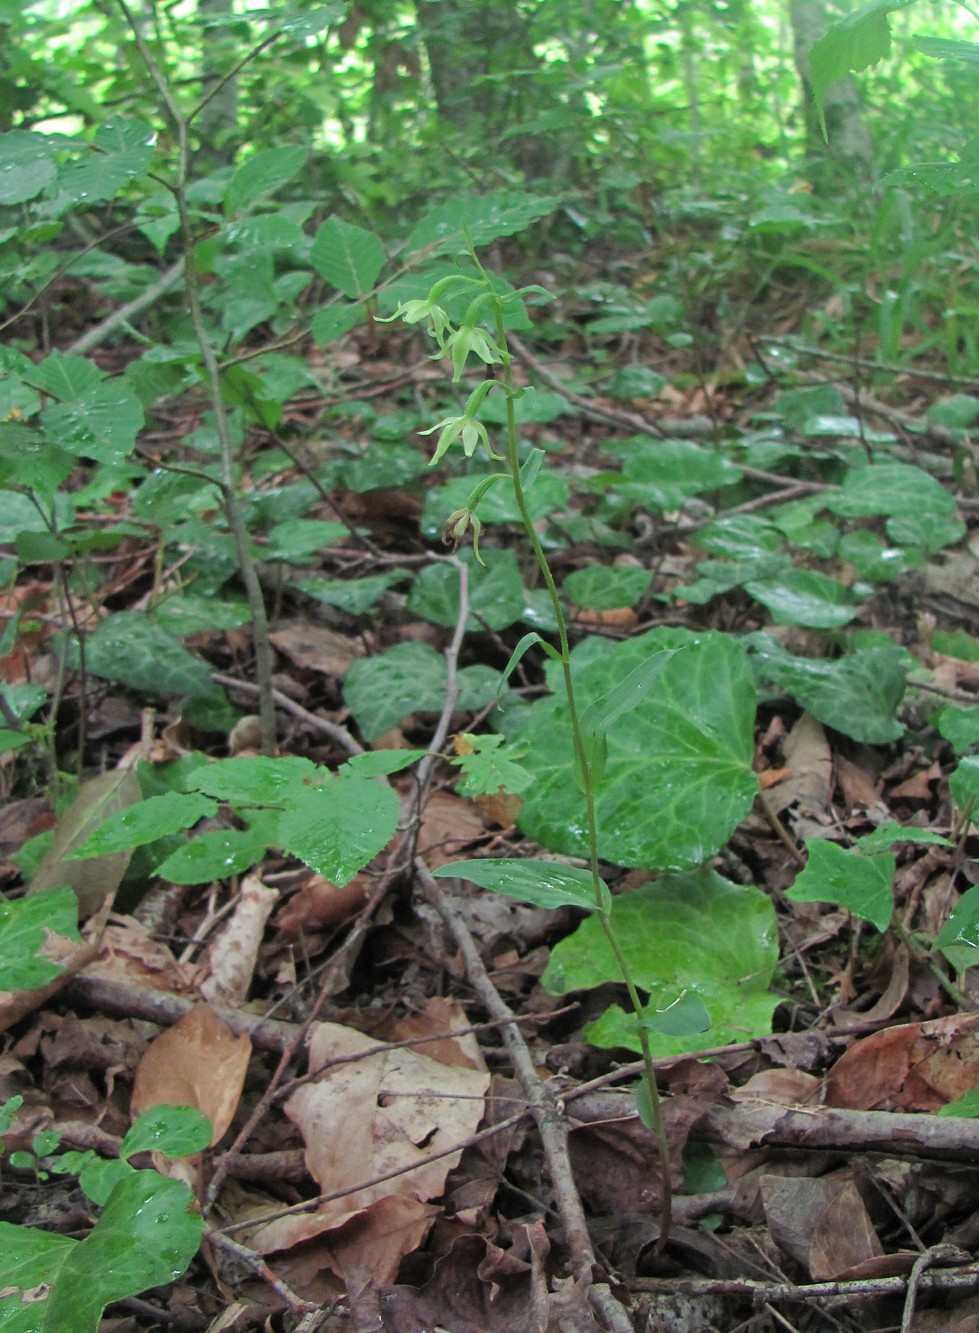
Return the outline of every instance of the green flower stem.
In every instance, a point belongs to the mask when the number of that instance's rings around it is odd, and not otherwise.
[[[501,380],[505,393],[506,462],[518,511],[549,595],[558,631],[560,657],[575,755],[581,775],[581,785],[585,800],[590,869],[598,919],[615,958],[634,1013],[641,1021],[643,1008],[629,963],[613,928],[609,914],[602,906],[598,857],[594,785],[582,734],[570,664],[570,649],[566,618],[555,581],[529,511],[519,463],[514,403],[517,391],[512,378],[512,356],[509,352],[501,303],[497,298],[494,302],[496,343],[501,353]],[[670,1151],[663,1123],[649,1034],[641,1024],[638,1033],[642,1056],[649,1114],[649,1127],[657,1142],[662,1181],[660,1233],[654,1249],[659,1253],[668,1238],[671,1223],[672,1195],[670,1180]]]

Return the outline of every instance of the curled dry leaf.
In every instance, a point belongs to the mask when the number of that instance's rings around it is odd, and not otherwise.
[[[761,1195],[770,1232],[778,1245],[806,1268],[815,1281],[830,1280],[883,1253],[883,1248],[860,1196],[852,1180],[840,1177],[813,1179],[770,1176],[761,1178]]]
[[[341,925],[357,914],[366,902],[370,886],[370,878],[361,872],[341,888],[319,875],[312,875],[278,912],[274,924],[282,935],[290,938]]]
[[[234,912],[213,943],[209,953],[210,974],[201,985],[200,990],[205,999],[220,1004],[237,1005],[243,1002],[247,995],[267,920],[279,896],[278,891],[268,887],[256,876],[246,876],[242,881],[240,893]]]
[[[230,1125],[240,1098],[251,1050],[251,1040],[246,1034],[236,1035],[207,1003],[199,1003],[172,1027],[163,1032],[148,1047],[136,1072],[130,1111],[134,1120],[146,1110],[159,1105],[192,1106],[207,1116],[213,1127],[212,1146],[219,1141]]]
[[[972,1013],[921,1023],[901,1025],[880,1031],[853,1044],[830,1070],[826,1080],[826,1105],[854,1109],[917,1112],[933,1112],[979,1085],[979,1014]]]
[[[441,1195],[448,1172],[457,1164],[462,1151],[436,1155],[474,1133],[482,1117],[489,1078],[482,1070],[448,1066],[408,1048],[369,1054],[382,1044],[352,1029],[334,1024],[316,1024],[310,1042],[310,1070],[320,1069],[330,1061],[366,1053],[367,1058],[326,1070],[318,1082],[301,1087],[287,1102],[286,1112],[304,1137],[307,1167],[324,1194],[344,1193],[342,1197],[323,1203],[315,1213],[278,1219],[252,1232],[249,1243],[263,1254],[285,1249],[336,1228],[383,1201],[395,1198],[423,1204]],[[399,1213],[402,1237],[414,1247],[421,1242],[416,1225],[404,1227],[403,1208]],[[426,1208],[408,1210],[418,1221],[429,1214]],[[372,1180],[396,1171],[404,1173],[376,1183]]]

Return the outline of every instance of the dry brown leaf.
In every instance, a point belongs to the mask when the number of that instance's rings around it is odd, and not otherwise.
[[[297,667],[315,671],[329,676],[343,678],[356,658],[363,655],[363,646],[354,639],[308,621],[282,623],[269,636],[275,647]]]
[[[824,815],[829,807],[832,789],[832,757],[823,726],[810,715],[805,712],[797,721],[785,739],[783,750],[788,775],[766,788],[764,799],[769,808],[779,813],[793,805],[797,807],[800,814],[812,817]]]
[[[115,915],[102,936],[99,957],[86,969],[88,974],[110,980],[121,981],[177,993],[186,993],[193,988],[198,972],[197,967],[179,964],[167,946],[154,939],[142,924],[132,917]]]
[[[288,901],[277,915],[274,924],[281,934],[290,938],[341,925],[357,914],[365,904],[371,884],[370,878],[361,872],[341,888],[319,875],[312,875]]]
[[[424,1203],[441,1195],[448,1172],[457,1164],[462,1151],[434,1157],[452,1144],[464,1142],[478,1127],[490,1078],[480,1070],[448,1067],[414,1051],[396,1049],[325,1071],[320,1081],[300,1088],[286,1103],[286,1112],[304,1137],[307,1167],[325,1195],[348,1190],[345,1196],[323,1204],[314,1215],[276,1219],[252,1234],[250,1244],[265,1254],[339,1226],[381,1199],[402,1198]],[[328,1061],[376,1049],[382,1044],[350,1028],[321,1022],[314,1027],[310,1044],[310,1070],[320,1069]],[[369,1182],[397,1170],[404,1173],[377,1183]]]
[[[979,1014],[972,1013],[922,1023],[901,1025],[877,1032],[852,1045],[830,1070],[826,1080],[826,1105],[854,1109],[917,1112],[933,1112],[979,1085]]]
[[[147,1049],[136,1072],[131,1103],[131,1113],[134,1120],[147,1109],[161,1105],[194,1106],[209,1118],[213,1129],[212,1146],[220,1140],[230,1125],[239,1101],[251,1051],[251,1040],[246,1034],[236,1035],[207,1003],[199,1003],[182,1018],[153,1041]]]
[[[398,1040],[432,1036],[438,1039],[413,1048],[431,1059],[448,1066],[482,1070],[486,1068],[475,1033],[469,1032],[459,1036],[450,1037],[444,1034],[469,1026],[463,1006],[454,1000],[434,996],[429,999],[421,1012],[399,1020],[394,1024],[391,1039]]]
[[[823,1084],[819,1078],[800,1069],[782,1067],[761,1071],[753,1076],[742,1086],[728,1092],[729,1099],[736,1102],[755,1100],[789,1106],[807,1106],[820,1105]]]
[[[242,880],[239,898],[233,913],[211,946],[208,957],[210,975],[201,983],[200,992],[205,999],[217,1004],[237,1005],[242,1003],[247,995],[267,920],[279,896],[278,891],[268,887],[256,876],[247,876]]]
[[[422,813],[417,845],[419,854],[423,856],[430,868],[435,869],[457,858],[462,849],[485,834],[486,826],[481,816],[471,803],[450,792],[439,791],[427,802]]]
[[[883,1249],[863,1202],[852,1180],[839,1177],[816,1179],[774,1176],[762,1176],[761,1193],[768,1227],[775,1242],[808,1270],[814,1281],[832,1280],[842,1273],[882,1253]]]

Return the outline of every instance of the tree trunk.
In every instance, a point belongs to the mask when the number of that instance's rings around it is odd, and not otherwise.
[[[840,80],[827,89],[823,105],[828,141],[824,141],[812,94],[809,52],[828,27],[825,0],[789,0],[789,12],[793,35],[795,63],[802,83],[805,106],[807,152],[813,184],[817,193],[827,195],[843,189],[847,191],[865,190],[878,179],[873,146],[863,121],[857,89],[850,76]]]

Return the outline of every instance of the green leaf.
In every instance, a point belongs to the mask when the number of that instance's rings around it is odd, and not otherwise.
[[[204,883],[246,872],[265,855],[270,840],[264,830],[248,830],[227,829],[210,831],[196,837],[178,848],[159,865],[154,873],[162,879],[177,884],[191,884]]]
[[[686,440],[651,440],[646,437],[637,437],[614,445],[606,445],[605,449],[624,458],[622,475],[601,473],[591,481],[596,489],[604,490],[611,484],[617,493],[657,512],[662,512],[679,507],[692,496],[735,483],[742,477],[741,469],[717,451],[706,449]]]
[[[979,756],[963,756],[949,780],[949,790],[958,807],[963,810],[974,810],[979,797]]]
[[[163,696],[200,695],[209,693],[211,688],[210,672],[206,663],[192,654],[146,614],[138,612],[120,612],[102,621],[86,644],[86,668],[97,676],[116,681],[130,688]],[[73,665],[79,665],[78,647],[73,644],[69,659]]]
[[[53,443],[75,455],[93,458],[102,463],[117,464],[126,459],[132,451],[138,433],[144,425],[144,414],[140,402],[121,379],[97,385],[74,401],[57,403],[43,410],[40,419],[45,433]]]
[[[957,515],[926,511],[914,515],[906,514],[888,518],[884,528],[890,540],[901,546],[921,548],[926,554],[932,554],[961,540],[965,533],[965,525]]]
[[[262,553],[267,560],[280,560],[292,563],[301,563],[349,534],[347,526],[337,521],[295,518],[276,525],[269,532],[267,545]]]
[[[788,570],[770,582],[751,581],[744,584],[746,591],[769,610],[777,624],[829,629],[839,628],[853,620],[859,612],[859,607],[851,603],[849,590],[838,581],[816,571]]]
[[[892,820],[888,820],[876,828],[871,834],[865,835],[856,840],[856,846],[863,855],[886,851],[901,843],[952,846],[950,841],[933,830],[903,826]]]
[[[681,990],[701,1000],[711,1018],[711,1045],[742,1041],[768,1032],[777,998],[767,992],[778,958],[775,912],[768,897],[754,887],[731,884],[713,871],[701,869],[687,874],[672,874],[613,898],[610,920],[639,988],[650,996],[642,1018],[650,1022],[675,1002]],[[589,916],[572,935],[556,944],[541,981],[552,995],[622,981],[616,959],[597,918]],[[584,1031],[589,1041],[598,1046],[640,1049],[635,1016],[615,1005]],[[697,1035],[661,1036],[656,1045],[657,1054],[670,1055],[695,1050],[704,1043]]]
[[[517,191],[481,195],[458,193],[447,203],[435,206],[417,223],[405,244],[403,254],[409,255],[423,249],[429,251],[429,258],[439,254],[454,254],[467,249],[470,243],[476,247],[483,247],[502,237],[512,235],[552,212],[561,202],[557,196],[535,196]]]
[[[748,562],[780,550],[784,543],[783,535],[773,523],[754,515],[744,514],[719,518],[693,535],[690,540],[699,548],[713,555],[739,561]]]
[[[979,662],[979,639],[963,630],[955,630],[948,632],[935,631],[931,636],[931,646],[934,651],[968,662]]]
[[[597,903],[591,872],[580,868],[547,861],[500,858],[489,858],[453,863],[442,866],[433,872],[435,877],[465,879],[485,889],[545,908],[568,906],[606,912],[611,911],[612,901],[610,892],[603,879],[598,882],[602,902]]]
[[[325,604],[335,606],[352,615],[361,615],[377,602],[387,589],[405,578],[405,570],[397,569],[358,579],[341,580],[313,579],[298,580],[293,586],[305,595]]]
[[[341,777],[355,776],[363,778],[385,776],[402,771],[424,757],[427,751],[419,749],[402,750],[382,750],[355,755],[344,763],[340,772]]]
[[[344,696],[366,741],[372,742],[414,712],[439,712],[444,704],[447,681],[447,667],[444,659],[427,645],[409,642],[400,644],[377,656],[355,660],[348,672],[344,686]],[[465,667],[458,675],[461,691],[457,706],[460,711],[475,711],[494,701],[500,684],[499,673],[485,666]]]
[[[235,806],[284,806],[305,783],[314,781],[323,771],[309,760],[298,756],[275,758],[260,756],[236,756],[198,769],[187,777],[187,786]]]
[[[890,52],[891,37],[887,18],[890,13],[907,7],[914,0],[869,0],[871,1],[834,24],[814,45],[809,54],[812,72],[813,99],[820,108],[825,93],[830,86],[851,71],[858,72],[879,61]]]
[[[470,612],[465,625],[470,632],[478,632],[481,628],[505,629],[522,617],[525,601],[525,592],[515,552],[508,550],[486,551],[484,556],[485,568],[476,561],[472,552],[461,552],[459,558],[469,566],[468,600]],[[459,617],[460,574],[455,566],[444,561],[427,566],[417,577],[408,598],[408,610],[436,624],[452,628]]]
[[[446,521],[453,512],[466,506],[473,487],[473,477],[456,477],[440,486],[428,490],[419,527],[423,535],[434,540],[439,539]],[[551,470],[540,475],[525,497],[532,520],[537,523],[562,510],[568,502],[570,488],[567,480]],[[505,524],[518,525],[521,519],[511,487],[499,485],[487,492],[479,502],[478,515],[485,525]]]
[[[833,660],[794,657],[768,634],[751,634],[745,640],[759,681],[785,691],[821,722],[863,743],[882,744],[897,740],[905,730],[895,715],[904,693],[906,672],[903,650],[895,644],[858,648],[841,658]]]
[[[652,572],[641,568],[591,565],[572,572],[565,580],[561,591],[578,606],[599,610],[608,610],[633,606],[647,591],[652,581]]]
[[[953,1116],[973,1118],[979,1117],[979,1088],[973,1088],[960,1097],[939,1108],[937,1114],[941,1116]]]
[[[334,215],[324,222],[317,232],[310,251],[310,260],[319,275],[329,282],[349,299],[354,300],[369,295],[384,264],[386,256],[380,239],[372,232],[343,220]]]
[[[303,169],[308,156],[307,148],[295,145],[287,145],[257,153],[250,158],[237,170],[226,188],[223,201],[226,217],[247,210],[259,199],[291,180]]]
[[[154,1151],[173,1159],[192,1155],[205,1150],[211,1143],[213,1131],[209,1120],[197,1107],[157,1105],[142,1113],[124,1136],[120,1149],[120,1156],[126,1160],[139,1152]]]
[[[975,885],[964,893],[936,937],[935,945],[959,972],[979,962],[979,885]]]
[[[836,903],[862,919],[869,921],[883,933],[890,923],[894,908],[893,887],[896,859],[890,852],[867,855],[855,850],[847,850],[827,840],[816,838],[806,841],[807,863],[787,893],[788,899],[798,902],[819,902]]]
[[[680,1037],[690,1036],[708,1031],[712,1025],[710,1015],[702,999],[692,992],[685,991],[668,1007],[641,1021],[640,1026],[665,1036]]]
[[[955,513],[955,501],[935,478],[918,467],[900,463],[869,464],[851,469],[838,491],[823,494],[824,506],[842,517],[855,518],[882,515],[916,518],[924,513],[941,514]]]
[[[387,845],[397,829],[399,803],[396,794],[390,787],[368,778],[345,777],[331,779],[318,788],[304,788],[302,795],[297,794],[287,810],[278,820],[278,837],[283,848],[339,886],[343,886]]]
[[[215,802],[197,793],[183,794],[172,792],[163,795],[151,797],[112,815],[71,854],[75,857],[99,856],[145,845],[183,830],[216,813],[217,807]]]
[[[961,752],[979,743],[979,707],[972,707],[964,709],[949,707],[941,710],[938,715],[935,724],[941,736],[950,742],[957,751]]]
[[[0,1222],[0,1245],[4,1258],[4,1291],[0,1301],[0,1331],[11,1333],[96,1333],[105,1306],[177,1279],[197,1252],[203,1232],[203,1219],[191,1210],[194,1198],[188,1186],[149,1170],[129,1173],[116,1184],[94,1229],[82,1242],[30,1228]]]
[[[320,309],[313,318],[310,331],[317,346],[324,346],[349,332],[364,317],[365,307],[359,304],[353,306],[333,304]]]
[[[78,941],[78,902],[72,889],[66,886],[41,896],[23,898],[13,901],[0,901],[0,985],[5,990],[35,989],[46,985],[60,975],[64,968],[42,956],[51,936]]]
[[[608,766],[596,798],[600,856],[619,865],[688,869],[716,853],[750,809],[758,784],[751,767],[753,752],[754,691],[748,661],[738,643],[724,635],[662,628],[611,649],[605,640],[584,641],[571,657],[580,710],[605,700],[637,668],[663,649],[686,649],[666,662],[653,689],[643,693],[636,707],[607,727]],[[537,701],[521,714],[519,736],[528,749],[525,765],[536,776],[517,820],[522,830],[545,847],[571,856],[588,854],[581,801],[569,780],[573,750],[565,700],[559,695]],[[598,657],[582,667],[582,648],[593,641]]]
[[[54,157],[54,148],[47,136],[19,130],[0,135],[0,206],[8,207],[22,203],[34,198],[53,183],[57,173]]]
[[[463,739],[473,747],[472,752],[459,755],[453,759],[463,774],[457,788],[460,793],[470,797],[495,794],[501,790],[514,795],[522,793],[533,783],[533,777],[520,762],[526,752],[523,747],[503,746],[503,736],[492,733],[485,733],[478,735],[465,735]]]

